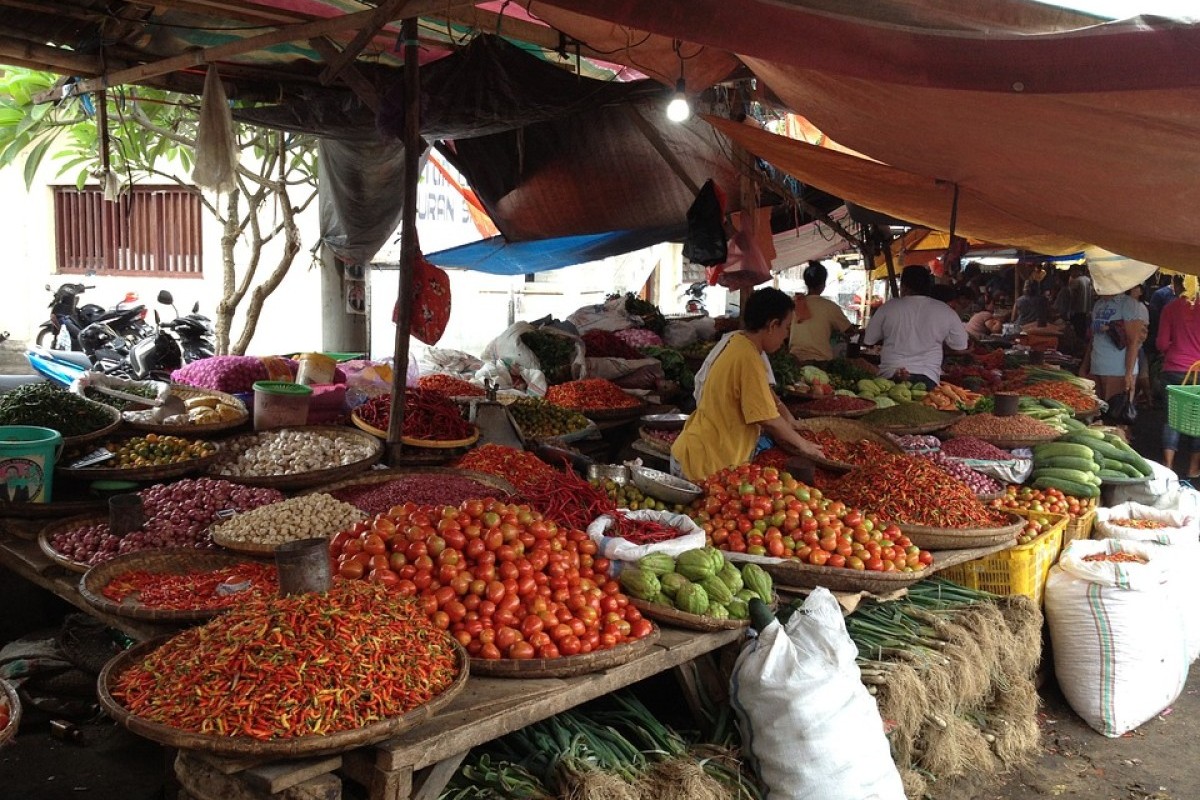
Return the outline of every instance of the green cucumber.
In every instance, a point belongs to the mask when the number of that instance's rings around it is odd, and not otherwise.
[[[1036,468],[1032,474],[1033,479],[1048,477],[1081,484],[1099,485],[1099,480],[1094,472],[1060,468]]]
[[[1078,483],[1049,476],[1044,476],[1034,480],[1033,487],[1040,489],[1054,488],[1068,495],[1083,498],[1091,498],[1098,497],[1100,493],[1099,487],[1089,483]]]
[[[1123,480],[1130,477],[1123,472],[1114,470],[1102,469],[1098,474],[1102,481],[1110,479]]]
[[[1093,458],[1082,458],[1070,456],[1054,456],[1047,458],[1035,460],[1035,469],[1041,469],[1045,467],[1052,468],[1074,469],[1087,473],[1096,473],[1100,467]]]
[[[1039,445],[1034,448],[1035,459],[1059,457],[1071,457],[1094,460],[1092,449],[1087,445],[1060,440],[1055,442]]]

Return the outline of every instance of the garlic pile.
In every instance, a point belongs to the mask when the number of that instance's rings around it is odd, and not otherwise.
[[[373,444],[363,436],[352,432],[340,433],[299,429],[283,429],[242,435],[223,443],[222,453],[209,470],[211,474],[234,477],[256,477],[293,475],[355,463],[371,456],[374,451]]]

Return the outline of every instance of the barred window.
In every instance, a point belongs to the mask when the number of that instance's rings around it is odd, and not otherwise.
[[[137,185],[127,189],[117,201],[104,201],[102,188],[89,186],[80,191],[73,186],[54,186],[54,199],[57,272],[65,274],[93,273],[105,275],[202,277],[201,219],[203,211],[198,191],[181,186]]]

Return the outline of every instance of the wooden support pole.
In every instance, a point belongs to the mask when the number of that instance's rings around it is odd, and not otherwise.
[[[398,306],[395,336],[391,412],[388,433],[388,462],[394,466],[399,463],[403,452],[401,437],[403,429],[412,308],[412,276],[417,253],[416,228],[416,211],[420,158],[424,145],[420,135],[420,94],[417,31],[417,17],[409,17],[404,20],[401,28],[404,45],[404,83],[406,104],[404,126],[404,180],[398,291]]]
[[[295,41],[304,41],[320,36],[356,29],[370,22],[377,13],[376,7],[362,11],[288,26],[266,33],[229,42],[203,49],[197,49],[175,56],[113,72],[97,78],[86,80],[74,85],[73,93],[86,93],[116,85],[141,82],[160,75],[194,67]],[[413,19],[424,14],[470,3],[463,0],[406,0],[396,13],[402,13]]]
[[[880,228],[875,225],[873,229],[883,251],[888,273],[888,279],[892,298],[899,297],[899,290],[895,265],[891,245],[891,241],[885,241]]]

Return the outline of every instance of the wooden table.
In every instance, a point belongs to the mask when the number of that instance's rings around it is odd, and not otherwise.
[[[194,797],[227,800],[260,800],[288,790],[298,800],[333,800],[341,794],[333,792],[327,776],[334,770],[368,789],[369,800],[432,800],[438,796],[472,748],[672,668],[683,668],[742,637],[742,629],[702,633],[665,628],[653,649],[629,663],[599,672],[567,679],[520,679],[471,677],[464,691],[441,713],[410,732],[378,744],[327,757],[271,762],[223,758],[182,750],[176,762],[177,776]],[[684,668],[679,675],[689,702],[709,675]]]
[[[690,707],[697,707],[701,682],[709,694],[723,691],[722,680],[714,677],[711,653],[742,638],[743,629],[702,633],[663,627],[659,639],[649,651],[629,663],[587,675],[562,679],[470,678],[464,691],[439,715],[406,734],[375,745],[328,757],[269,762],[251,759],[226,759],[189,751],[178,754],[176,772],[192,797],[237,800],[287,797],[296,800],[336,800],[341,797],[341,781],[333,771],[368,788],[370,800],[431,800],[441,792],[471,748],[673,668],[677,673]],[[101,612],[86,602],[77,590],[80,576],[51,561],[34,541],[7,533],[0,535],[0,564],[135,639],[145,640],[174,632],[178,627],[129,619]]]

